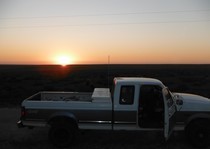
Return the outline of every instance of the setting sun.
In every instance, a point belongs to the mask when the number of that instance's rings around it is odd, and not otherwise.
[[[61,65],[64,66],[69,65],[67,64],[72,64],[72,61],[70,57],[65,55],[61,55],[63,56],[58,56],[56,62],[56,63]]]

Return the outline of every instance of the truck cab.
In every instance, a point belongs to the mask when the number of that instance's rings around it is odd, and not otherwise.
[[[114,78],[114,86],[112,92],[113,105],[114,115],[113,113],[114,120],[114,124],[113,129],[116,130],[122,130],[120,129],[127,130],[164,130],[164,138],[168,139],[172,131],[175,124],[176,105],[170,92],[159,80],[146,78]]]

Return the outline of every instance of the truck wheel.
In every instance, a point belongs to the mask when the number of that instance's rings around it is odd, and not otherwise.
[[[188,138],[192,145],[196,146],[194,147],[204,148],[209,146],[210,144],[209,139],[210,141],[210,131],[208,127],[208,122],[204,120],[200,120],[198,121],[194,121],[189,124],[186,129],[186,134]]]
[[[59,123],[55,123],[57,124],[52,124],[50,129],[49,132],[49,138],[52,143],[53,144],[58,147],[67,147],[71,145],[72,144],[75,137],[75,131],[73,126],[69,123],[63,123],[65,124]]]

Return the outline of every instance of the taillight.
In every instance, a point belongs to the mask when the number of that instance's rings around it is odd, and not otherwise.
[[[26,111],[25,107],[21,107],[21,117],[27,116],[26,115]]]

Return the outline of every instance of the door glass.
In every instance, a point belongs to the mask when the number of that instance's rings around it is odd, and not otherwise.
[[[172,97],[171,94],[167,88],[164,88],[163,90],[163,94],[164,102],[165,110],[164,114],[165,118],[164,135],[165,139],[167,140],[172,133],[176,122],[175,116],[176,110],[176,106]]]
[[[163,128],[164,124],[164,103],[162,93],[162,89],[160,86],[156,85],[142,85],[140,88],[139,100],[138,117],[138,123],[140,127],[145,128]]]

